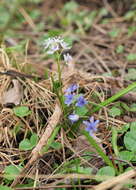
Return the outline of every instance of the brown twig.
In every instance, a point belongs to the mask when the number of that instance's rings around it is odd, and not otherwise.
[[[32,79],[36,78],[41,79],[45,79],[43,77],[39,76],[35,76],[27,74],[22,73],[14,70],[8,70],[4,72],[0,72],[0,75],[7,75],[13,77],[17,78],[15,77],[23,78],[27,78]]]
[[[23,170],[21,172],[19,176],[16,177],[11,186],[14,187],[20,180],[20,175],[22,175],[23,173],[27,173],[27,172],[31,166],[35,163],[35,161],[39,159],[42,155],[41,151],[44,145],[46,145],[46,144],[52,133],[54,129],[58,123],[60,119],[61,114],[61,110],[58,104],[56,104],[54,112],[50,119],[46,128],[42,136],[37,145],[33,150],[31,154],[31,158],[30,159]]]

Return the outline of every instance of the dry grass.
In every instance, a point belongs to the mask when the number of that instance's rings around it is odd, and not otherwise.
[[[26,179],[30,178],[34,180],[34,187],[30,188],[28,187],[25,189],[47,189],[59,187],[72,188],[71,182],[73,183],[80,179],[81,181],[86,180],[96,179],[95,173],[105,163],[96,155],[88,161],[84,159],[83,155],[85,150],[92,150],[92,148],[80,135],[80,130],[73,133],[74,139],[69,138],[67,135],[70,129],[67,130],[61,129],[55,140],[56,141],[62,143],[62,149],[58,150],[49,149],[45,154],[41,154],[41,150],[46,144],[57,124],[61,123],[63,119],[56,95],[52,91],[51,80],[39,80],[38,82],[32,79],[19,77],[16,77],[23,89],[23,97],[20,105],[28,106],[32,112],[32,114],[24,118],[20,118],[14,115],[12,107],[5,107],[2,103],[0,106],[0,171],[2,174],[0,177],[1,182],[3,178],[4,168],[10,164],[15,165],[21,163],[23,158],[25,166],[20,175],[16,177],[12,185],[13,187],[17,184],[24,184]],[[104,1],[107,8],[114,18],[108,24],[100,24],[99,19],[94,23],[90,32],[86,35],[80,36],[80,42],[75,44],[73,48],[73,52],[75,55],[73,63],[68,67],[64,67],[63,80],[63,91],[72,83],[77,83],[82,89],[85,96],[88,100],[97,104],[105,100],[110,96],[114,94],[120,89],[128,85],[129,81],[125,81],[124,77],[128,68],[135,68],[135,63],[130,63],[124,58],[130,53],[135,52],[135,37],[127,35],[128,24],[124,20],[122,16],[118,17],[117,13],[112,8],[106,1]],[[41,62],[41,56],[38,52],[37,54],[26,55],[23,61],[21,57],[15,55],[17,64],[21,60],[22,64],[16,65],[16,69],[11,63],[10,58],[2,47],[0,50],[0,72],[13,69],[18,72],[21,72],[27,68],[27,63],[31,64],[36,63],[34,67],[38,68],[39,74],[43,74],[43,68],[53,62],[52,59],[45,62]],[[101,120],[97,137],[101,144],[105,146],[104,150],[108,150],[109,156],[112,157],[111,146],[109,140],[111,136],[111,131],[107,130],[109,126],[122,127],[128,120],[135,119],[130,117],[126,119],[120,117],[116,119],[108,116],[108,108],[103,108],[95,117]],[[103,190],[110,189],[117,190],[124,189],[124,184],[128,182],[134,184],[135,170],[130,171],[110,179],[105,179],[105,181],[97,185],[95,183],[92,185],[77,185],[77,188],[89,188],[97,190]],[[69,162],[74,158],[79,158],[82,166],[91,167],[94,171],[94,175],[66,174],[58,174],[68,161]],[[34,132],[39,136],[39,141],[36,147],[31,151],[20,151],[18,148],[19,142],[25,138],[28,132],[29,131]],[[0,75],[0,97],[2,97],[5,92],[13,86],[12,79],[15,77],[4,75]],[[24,31],[25,35],[34,38],[43,34],[33,32],[35,25],[25,10],[21,8],[20,11],[33,31]],[[108,33],[112,28],[121,28],[120,34],[116,39],[109,37]],[[122,43],[125,47],[125,51],[124,54],[119,55],[115,53],[115,48]],[[122,97],[123,100],[128,101],[135,101],[136,99],[135,93],[130,93],[126,96]],[[107,77],[101,75],[104,73],[110,73],[112,72],[119,77]],[[13,132],[16,126],[21,125],[20,131],[17,135]],[[101,4],[98,0],[93,0],[99,5]],[[58,164],[58,167],[54,169],[54,163]],[[65,185],[57,185],[65,181]],[[40,187],[35,187],[37,182]],[[80,142],[82,142],[82,146],[79,148]],[[91,104],[89,108],[91,110],[92,106]],[[18,190],[23,188],[14,188]],[[61,1],[58,6],[61,6]],[[53,3],[47,3],[50,5]]]

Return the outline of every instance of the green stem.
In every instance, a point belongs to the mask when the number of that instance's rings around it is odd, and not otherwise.
[[[59,100],[62,107],[62,110],[64,114],[65,112],[65,107],[63,98],[62,85],[61,71],[60,63],[60,59],[61,53],[57,52],[57,60],[58,72],[59,84],[60,86],[57,95],[58,93]]]
[[[57,60],[58,72],[59,82],[62,90],[62,82],[61,77],[61,73],[60,60],[60,55],[57,51]]]
[[[129,86],[124,89],[120,90],[120,91],[111,97],[106,100],[102,102],[96,107],[93,109],[92,108],[91,114],[98,111],[105,106],[109,105],[112,101],[113,102],[122,96],[126,94],[130,91],[134,89],[135,87],[136,89],[136,82],[133,82],[133,83],[129,85]]]
[[[100,147],[96,142],[93,137],[91,137],[87,131],[83,130],[82,132],[85,136],[89,142],[91,146],[93,146],[97,152],[103,159],[107,165],[108,165],[116,170],[116,167],[115,169],[111,161],[108,157],[103,151]]]

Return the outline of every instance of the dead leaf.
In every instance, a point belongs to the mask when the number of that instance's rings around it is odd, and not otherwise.
[[[12,80],[13,86],[13,87],[9,89],[5,92],[3,94],[1,100],[1,104],[4,105],[10,104],[19,105],[21,101],[23,95],[23,91],[21,85],[18,80],[14,79]]]

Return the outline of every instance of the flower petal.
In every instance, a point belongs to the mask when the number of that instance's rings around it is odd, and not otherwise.
[[[70,114],[68,117],[71,122],[73,123],[79,120],[79,116],[76,114]]]

